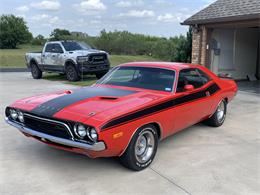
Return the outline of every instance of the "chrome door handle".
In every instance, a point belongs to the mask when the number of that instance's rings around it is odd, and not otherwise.
[[[210,92],[208,91],[206,91],[206,96],[209,97],[210,96]]]

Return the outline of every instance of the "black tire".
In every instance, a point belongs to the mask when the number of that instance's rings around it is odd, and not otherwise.
[[[142,127],[136,131],[136,132],[132,138],[126,150],[123,155],[119,157],[119,159],[122,165],[132,170],[136,171],[140,171],[148,167],[152,162],[156,154],[158,143],[158,134],[156,128],[152,125],[147,125],[143,127]],[[136,150],[138,147],[137,143],[139,140],[139,145],[142,144],[140,140],[144,137],[146,145],[149,141],[148,134],[150,138],[151,138],[150,141],[152,140],[152,135],[153,137],[154,142],[153,143],[153,147],[151,148],[145,148],[145,149],[142,154],[141,153],[139,157]],[[147,159],[143,162],[142,163],[139,158],[139,161],[138,158],[142,157],[142,155],[147,155]],[[151,145],[152,142],[149,142],[151,143],[147,145]],[[147,134],[147,137],[144,136]],[[144,148],[139,149],[140,150]]]
[[[95,74],[97,79],[101,79],[107,72],[100,72],[102,73],[97,73]]]
[[[32,63],[31,66],[31,73],[33,78],[36,79],[41,79],[42,77],[42,72],[39,68],[35,63]]]
[[[80,80],[80,76],[79,73],[74,65],[70,64],[66,66],[66,77],[68,81],[74,82]]]
[[[213,115],[208,119],[205,121],[204,122],[208,125],[213,127],[217,127],[221,126],[224,122],[226,117],[227,107],[227,102],[224,100],[222,100],[218,105],[217,109]],[[219,112],[223,111],[223,114]],[[223,108],[220,108],[221,107]],[[221,116],[223,117],[220,117]]]

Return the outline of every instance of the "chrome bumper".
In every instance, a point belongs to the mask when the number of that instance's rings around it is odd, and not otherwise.
[[[36,136],[37,137],[46,139],[52,142],[68,146],[78,148],[95,151],[101,151],[106,149],[104,142],[99,142],[92,144],[83,143],[65,139],[45,134],[26,127],[19,124],[11,121],[6,117],[5,120],[7,123],[15,127],[22,132],[28,134],[32,136]]]

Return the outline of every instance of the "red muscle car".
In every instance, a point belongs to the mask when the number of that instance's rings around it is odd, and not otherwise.
[[[117,156],[125,167],[135,170],[141,170],[149,166],[154,159],[159,141],[185,128],[202,121],[211,126],[217,127],[222,125],[226,117],[227,105],[237,93],[237,84],[232,80],[219,78],[203,66],[190,64],[155,62],[134,62],[120,65],[112,69],[94,85],[73,90],[63,91],[21,99],[6,108],[6,122],[17,128],[25,135],[36,139],[53,147],[86,155],[92,158]]]

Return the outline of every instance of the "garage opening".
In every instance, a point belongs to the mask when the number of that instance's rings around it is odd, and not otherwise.
[[[210,67],[215,73],[220,74],[226,74],[231,76],[237,80],[259,80],[260,76],[259,53],[260,53],[259,49],[260,45],[259,35],[260,31],[259,27],[251,27],[249,28],[216,28],[212,29],[210,44],[209,61],[210,59]]]

